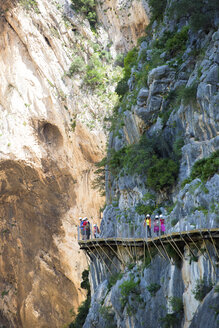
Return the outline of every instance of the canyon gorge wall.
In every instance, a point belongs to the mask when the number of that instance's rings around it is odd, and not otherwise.
[[[114,73],[114,60],[117,52],[113,43],[117,32],[111,31],[110,39],[105,29],[114,21],[108,14],[109,23],[99,29],[98,35],[94,35],[85,17],[72,10],[70,1],[12,1],[0,1],[0,189],[0,293],[0,323],[9,327],[59,327],[72,321],[71,308],[75,311],[85,296],[85,292],[80,288],[81,274],[87,265],[86,258],[77,245],[77,225],[79,216],[88,216],[92,223],[100,223],[100,209],[105,201],[92,187],[95,165],[105,154],[106,134],[103,128],[103,119],[112,109],[117,97],[114,92],[116,79],[118,80],[121,68]],[[74,71],[71,65],[77,58],[82,58],[81,66],[84,70],[93,56],[98,58],[98,68],[103,65],[107,72],[106,85],[102,91],[84,82],[84,71]],[[135,43],[147,23],[146,15],[143,10],[138,21],[132,18],[126,26],[126,37],[131,29]],[[108,50],[107,45],[111,42],[110,51],[114,56],[108,64],[105,58],[101,59],[97,51]],[[130,46],[126,40],[123,45],[121,30],[119,38],[122,51]],[[122,28],[117,18],[117,31]],[[135,7],[139,9],[140,4],[136,2]]]
[[[139,238],[142,234],[144,219],[148,212],[154,221],[156,215],[163,215],[167,233],[206,228],[219,229],[219,135],[218,117],[219,109],[218,75],[219,69],[219,7],[217,3],[200,1],[194,3],[184,0],[174,1],[151,2],[151,22],[146,31],[145,36],[139,40],[137,47],[128,52],[124,60],[124,76],[116,88],[121,100],[111,116],[112,128],[109,138],[106,162],[106,195],[107,203],[101,224],[101,238],[127,237],[127,226],[132,237]],[[215,237],[216,249],[213,242],[202,243],[198,240],[195,246],[191,239],[188,244],[179,246],[182,258],[173,246],[167,246],[171,261],[162,259],[157,249],[150,244],[152,257],[150,261],[149,250],[145,252],[146,261],[143,260],[143,245],[141,255],[130,257],[123,266],[108,247],[108,256],[103,256],[108,267],[101,261],[92,256],[91,277],[93,292],[90,310],[83,328],[98,327],[110,328],[195,327],[218,327],[219,318],[218,299],[218,241]],[[118,247],[116,240],[114,246],[118,253],[118,258],[125,259],[125,247]],[[109,261],[109,257],[114,261],[114,265]]]

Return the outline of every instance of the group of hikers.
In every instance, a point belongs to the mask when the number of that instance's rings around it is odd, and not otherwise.
[[[80,233],[83,241],[84,240],[88,240],[90,239],[91,231],[91,225],[87,217],[83,217],[85,218],[79,217],[80,223]],[[165,232],[165,221],[162,215],[162,213],[160,216],[156,215],[153,221],[153,227],[155,236],[159,236],[160,233],[162,236]],[[152,222],[151,215],[147,214],[144,220],[144,227],[146,228],[147,236],[151,238],[152,236],[151,230]],[[100,236],[100,232],[98,227],[96,223],[93,226],[93,234],[94,238],[99,238]]]
[[[162,213],[160,216],[156,215],[153,222],[154,226],[154,234],[157,236],[159,236],[159,232],[162,236],[165,232],[165,221],[162,215]],[[147,237],[152,237],[151,232],[151,218],[149,214],[147,214],[145,218],[144,225],[147,229]],[[159,222],[160,220],[160,224]]]
[[[79,218],[80,222],[80,230],[82,238],[82,240],[88,240],[90,239],[91,231],[91,226],[89,221],[87,217],[82,218],[82,217]],[[94,238],[98,238],[100,233],[99,229],[97,225],[98,224],[94,224],[93,226],[93,230]]]

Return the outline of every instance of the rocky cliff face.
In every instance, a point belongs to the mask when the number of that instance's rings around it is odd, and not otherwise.
[[[219,228],[218,195],[219,186],[218,157],[219,144],[218,133],[219,94],[218,89],[219,50],[218,46],[219,36],[218,26],[219,8],[204,7],[198,11],[198,15],[209,15],[209,9],[211,14],[208,22],[202,21],[203,26],[199,26],[196,4],[192,5],[192,11],[186,13],[185,1],[167,1],[165,12],[152,12],[154,20],[139,47],[129,52],[125,60],[125,76],[117,89],[120,96],[120,103],[115,109],[111,119],[112,125],[109,143],[106,172],[106,187],[107,203],[101,225],[102,237],[127,236],[124,226],[134,229],[133,236],[137,237],[141,235],[143,221],[146,213],[151,213],[152,219],[158,214],[164,214],[167,232],[205,228]],[[218,283],[218,260],[213,253],[212,243],[207,245],[217,271],[213,272],[205,249],[192,257],[187,245],[183,250],[183,259],[178,267],[162,260],[159,255],[155,255],[148,267],[142,269],[141,255],[136,264],[132,263],[122,268],[122,273],[113,275],[113,280],[94,262],[90,272],[94,289],[91,308],[84,327],[216,327],[218,323],[218,284],[215,290],[212,286]],[[201,284],[205,289],[204,296],[200,298]],[[204,245],[199,245],[201,250]]]
[[[77,244],[77,221],[79,216],[87,215],[97,221],[99,220],[99,210],[104,200],[90,187],[93,177],[94,163],[102,157],[105,141],[104,135],[97,123],[94,132],[86,124],[99,108],[93,109],[95,101],[92,92],[80,91],[80,78],[72,80],[65,75],[71,63],[73,54],[84,33],[85,45],[88,36],[92,34],[88,28],[80,26],[80,19],[75,17],[74,25],[64,16],[64,11],[58,2],[46,1],[32,2],[24,1],[19,3],[1,1],[0,70],[0,193],[1,197],[0,218],[1,243],[0,268],[0,288],[2,296],[0,302],[1,316],[9,321],[6,327],[58,327],[71,321],[70,308],[76,309],[85,296],[80,287],[81,273],[86,264],[85,256],[79,251]],[[80,37],[76,37],[72,29],[78,26]],[[88,107],[87,113],[83,113],[85,103]],[[76,122],[77,113],[82,116]],[[88,46],[87,56],[92,47]]]
[[[215,25],[218,20],[217,11],[213,25],[207,32],[200,30],[198,34],[188,27],[188,22],[172,20],[164,15],[164,24],[156,25],[156,21],[138,49],[128,55],[131,73],[126,81],[128,90],[121,92],[121,98],[120,103],[112,118],[113,128],[109,140],[108,168],[106,172],[106,192],[108,205],[102,223],[103,234],[109,236],[114,234],[112,222],[112,217],[117,217],[117,224],[127,222],[134,219],[137,223],[143,220],[142,211],[158,214],[164,214],[167,218],[168,230],[172,229],[171,223],[175,219],[174,230],[179,227],[175,225],[179,220],[182,228],[190,225],[198,227],[201,221],[203,227],[208,221],[209,227],[218,226],[218,173],[217,168],[211,172],[211,165],[205,170],[210,172],[208,178],[198,179],[201,175],[195,173],[185,186],[185,179],[189,177],[195,164],[198,160],[212,156],[216,158],[215,166],[218,166],[218,63],[218,42],[219,34]],[[204,166],[200,165],[200,170],[204,172]]]
[[[99,19],[105,28],[108,32],[109,36],[113,43],[117,52],[124,52],[131,49],[137,42],[138,38],[144,34],[145,29],[149,22],[149,10],[148,5],[146,1],[130,0],[120,1],[116,0],[98,1],[97,2],[97,11]]]
[[[125,28],[120,27],[118,21],[116,32],[111,29],[110,38],[104,28],[98,27],[98,36],[92,33],[88,21],[73,10],[70,1],[27,1],[0,1],[0,122],[0,230],[1,236],[0,249],[0,290],[2,296],[0,302],[0,323],[10,327],[59,327],[71,321],[71,308],[75,310],[84,298],[84,293],[80,287],[81,273],[87,264],[83,253],[79,251],[77,243],[77,231],[78,217],[87,215],[94,222],[99,222],[99,210],[104,201],[91,187],[95,165],[104,155],[106,138],[103,129],[103,118],[111,112],[117,97],[114,92],[115,85],[122,68],[115,68],[113,56],[105,57],[106,52],[116,56],[115,48],[111,41],[117,45],[117,37],[113,34],[120,30],[124,29],[124,34],[131,30],[135,40],[148,21],[145,12],[139,15],[136,11],[140,4],[135,2],[135,14]],[[123,31],[119,33],[120,49],[128,49],[128,41],[122,42]],[[109,7],[118,5],[108,2]],[[110,23],[106,23],[105,27],[109,28]]]
[[[213,287],[212,283],[217,284],[217,279],[209,260],[209,258],[199,252],[195,253],[198,257],[198,261],[191,257],[191,252],[186,245],[183,256],[183,260],[178,259],[170,262],[164,259],[159,253],[153,257],[151,263],[148,258],[145,263],[141,259],[137,264],[131,263],[118,274],[109,275],[108,280],[101,279],[100,271],[93,264],[91,272],[92,281],[99,286],[95,288],[93,296],[90,310],[84,326],[85,328],[96,327],[112,328],[121,327],[133,327],[137,328],[152,327],[198,327],[203,328],[207,325],[212,328],[218,325],[217,317],[218,301],[219,300],[218,285]],[[213,249],[208,243],[208,247],[213,260],[216,261]],[[206,290],[202,289],[203,283]],[[106,264],[110,265],[109,260]],[[109,268],[113,269],[112,264]]]

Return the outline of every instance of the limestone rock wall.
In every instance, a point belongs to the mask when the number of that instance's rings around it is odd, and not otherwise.
[[[88,42],[93,37],[88,25],[82,25],[81,19],[70,10],[68,2],[63,2],[42,0],[30,2],[0,1],[0,8],[0,182],[0,323],[9,327],[60,327],[72,320],[70,309],[77,310],[78,306],[84,298],[85,292],[80,288],[81,274],[87,264],[84,254],[80,252],[77,242],[77,231],[78,217],[87,215],[94,223],[99,221],[99,209],[105,200],[90,186],[93,179],[94,163],[102,158],[105,148],[105,137],[98,120],[92,132],[88,123],[101,110],[101,116],[105,108],[105,102],[99,99],[93,92],[81,87],[81,76],[73,79],[66,76],[73,58],[74,50],[80,48],[82,40],[85,48],[84,55],[86,61],[89,57],[92,49]],[[71,17],[64,16],[68,8]]]
[[[219,228],[218,188],[218,167],[214,169],[212,174],[205,179],[195,179],[186,184],[182,183],[190,174],[195,163],[210,156],[219,150],[218,101],[218,71],[219,65],[218,56],[219,50],[218,46],[219,36],[218,25],[219,11],[212,13],[212,28],[195,31],[190,26],[189,16],[178,19],[167,10],[163,16],[163,21],[154,22],[138,49],[138,53],[132,56],[131,74],[127,83],[127,91],[121,91],[121,105],[113,116],[114,122],[118,121],[109,137],[108,150],[109,164],[106,171],[106,193],[107,203],[101,224],[101,237],[127,237],[125,225],[136,229],[131,237],[140,237],[146,213],[150,213],[153,220],[156,215],[162,213],[165,218],[166,232],[204,228]],[[130,261],[121,276],[114,276],[114,281],[100,268],[101,272],[96,274],[97,263],[91,271],[93,294],[91,308],[84,327],[108,327],[109,320],[112,327],[132,328],[149,327],[209,327],[214,328],[218,327],[218,261],[211,243],[207,243],[215,270],[214,272],[204,246],[199,244],[202,250],[192,256],[186,246],[183,250],[184,258],[180,265],[169,263],[156,256],[148,266],[142,269],[140,259],[136,265]],[[150,169],[135,170],[133,163],[140,168],[147,160],[146,156],[138,156],[140,152],[149,154],[154,142],[159,142],[158,151],[155,156],[159,158],[173,158],[176,145],[179,140],[183,143],[177,148],[181,153],[178,160],[179,166],[178,178],[171,188],[157,189],[147,183],[147,173]],[[174,50],[175,43],[183,27],[186,32],[184,36],[184,47]],[[194,294],[200,292],[202,279],[209,288],[203,300]],[[175,313],[171,305],[172,297],[181,301],[182,309]],[[160,286],[154,296],[148,289],[155,289],[155,282]],[[129,145],[137,145],[130,157],[126,156],[130,153]],[[147,144],[145,148],[137,143],[141,140]],[[147,212],[139,214],[141,209],[145,206]],[[168,49],[168,40],[172,41],[172,46]],[[135,155],[139,159],[139,163],[132,159]],[[167,1],[167,7],[176,1]],[[162,168],[160,167],[155,173],[159,174]],[[179,321],[171,321],[173,317]],[[101,278],[105,273],[105,279]],[[151,144],[147,145],[149,139]],[[144,135],[145,139],[140,139]]]
[[[147,176],[129,175],[122,171],[115,177],[109,173],[107,179],[107,201],[109,206],[105,210],[104,219],[102,223],[102,230],[103,234],[113,233],[113,227],[109,229],[113,217],[118,216],[123,223],[134,218],[135,222],[142,222],[144,217],[136,213],[136,205],[141,204],[153,204],[154,200],[143,201],[143,197],[148,193],[155,197],[158,206],[167,219],[168,231],[179,230],[179,225],[172,227],[170,222],[181,220],[181,228],[204,226],[209,222],[209,227],[218,227],[218,204],[217,200],[218,174],[204,184],[201,180],[195,181],[181,189],[181,182],[190,175],[193,166],[196,161],[209,156],[219,149],[218,136],[219,129],[218,124],[218,77],[215,73],[218,69],[218,42],[219,32],[213,29],[207,34],[203,33],[202,38],[197,40],[196,47],[205,46],[205,51],[201,58],[196,63],[190,53],[195,36],[195,32],[189,31],[187,44],[188,48],[182,56],[183,63],[177,66],[177,71],[172,64],[167,63],[149,70],[146,84],[138,90],[135,104],[129,106],[129,101],[125,99],[125,106],[130,108],[126,110],[121,108],[121,118],[124,126],[109,136],[109,148],[119,151],[125,146],[137,143],[143,134],[152,139],[161,133],[163,151],[169,154],[173,153],[173,145],[177,138],[181,138],[184,144],[181,150],[182,156],[180,160],[179,176],[175,188],[172,192],[157,193],[147,187]],[[128,81],[130,98],[137,87],[135,83],[135,74],[143,71],[145,62],[149,65],[152,58],[152,52],[155,51],[151,45],[154,41],[150,39],[141,43],[137,57],[145,56],[132,69],[133,73]],[[197,86],[194,97],[195,104],[191,102],[186,105],[182,99],[179,104],[168,107],[167,97],[170,92],[175,92],[180,86],[189,89],[195,82]],[[174,210],[169,214],[164,203],[167,199],[172,202]],[[161,28],[153,37],[159,39],[166,30]],[[169,109],[170,113],[166,123],[163,118]],[[112,206],[115,211],[115,216],[112,213]]]
[[[111,274],[105,275],[105,279],[101,278],[101,274],[104,274],[104,269],[98,266],[98,272],[94,261],[92,265],[91,275],[93,284],[97,282],[97,274],[99,278],[99,283],[96,287],[93,296],[90,310],[83,328],[98,327],[109,327],[109,319],[111,327],[135,328],[172,326],[177,327],[206,327],[207,321],[209,327],[216,328],[218,324],[218,315],[217,311],[219,298],[218,287],[218,266],[215,273],[213,269],[206,253],[197,252],[198,260],[195,262],[187,245],[183,251],[184,259],[178,262],[165,260],[159,255],[155,255],[150,263],[147,264],[145,268],[141,259],[136,265],[132,263],[122,270],[113,283],[110,279]],[[211,286],[203,299],[197,299],[197,292],[201,290],[197,287],[202,279],[207,287]],[[213,247],[207,242],[207,246],[213,261],[216,261],[215,253]],[[175,300],[176,307],[172,306],[171,300]],[[106,263],[114,270],[113,266],[105,259]],[[199,246],[203,248],[204,244]],[[172,314],[173,320],[170,319]],[[193,247],[191,243],[189,247]],[[215,284],[213,287],[211,283]]]
[[[137,44],[137,39],[143,35],[145,29],[149,22],[149,9],[146,1],[142,0],[123,0],[125,1],[111,0],[103,1],[97,0],[97,10],[98,16],[105,29],[108,31],[109,37],[112,41],[114,45],[117,52],[124,52],[130,49]]]

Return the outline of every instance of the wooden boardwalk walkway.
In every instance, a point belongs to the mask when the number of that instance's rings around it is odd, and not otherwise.
[[[98,238],[86,240],[79,240],[80,249],[86,250],[93,249],[96,247],[107,246],[109,245],[114,246],[122,245],[123,246],[131,246],[142,247],[146,242],[152,245],[155,243],[158,245],[164,243],[168,243],[172,240],[178,243],[192,242],[192,240],[195,242],[202,239],[215,239],[219,241],[219,228],[213,228],[211,229],[204,229],[185,231],[178,232],[167,234],[152,238],[119,238],[121,237]]]
[[[179,258],[184,259],[184,246],[187,246],[192,256],[197,257],[197,254],[203,254],[203,249],[200,248],[200,240],[204,245],[204,255],[205,259],[210,261],[212,268],[216,276],[218,271],[215,264],[219,262],[219,228],[212,228],[210,229],[202,229],[186,231],[175,232],[151,238],[122,238],[118,237],[102,238],[104,237],[86,240],[78,240],[79,245],[81,250],[85,251],[91,262],[95,259],[103,263],[107,269],[112,275],[112,271],[110,268],[110,262],[116,269],[117,265],[113,262],[113,257],[116,257],[121,264],[125,267],[128,261],[124,259],[129,257],[129,261],[137,262],[138,254],[138,250],[143,251],[144,263],[146,258],[146,250],[148,253],[152,261],[152,253],[151,255],[152,248],[156,249],[157,253],[164,259],[173,264],[174,260],[171,258],[171,254],[168,253],[168,244],[173,249]],[[212,244],[214,252],[213,256],[216,260],[216,263],[212,257],[212,253],[206,243],[207,239],[211,245]],[[126,252],[126,257],[122,253],[121,248]]]

